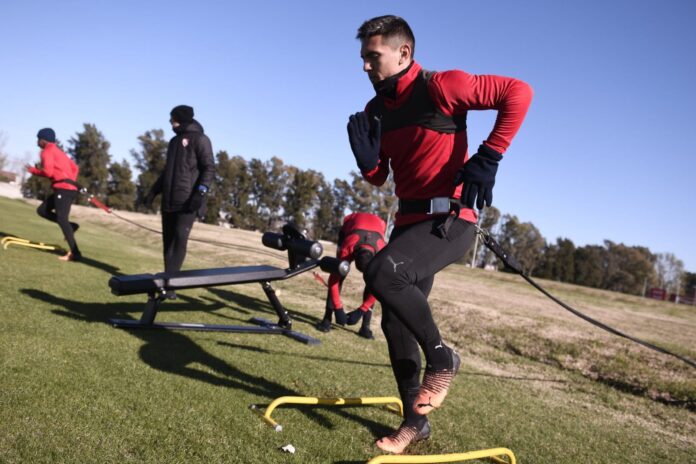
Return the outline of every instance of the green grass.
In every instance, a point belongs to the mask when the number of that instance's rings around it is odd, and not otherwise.
[[[82,263],[61,263],[50,253],[12,247],[0,251],[0,463],[361,463],[378,454],[371,443],[400,423],[398,417],[376,407],[280,407],[272,415],[285,429],[277,434],[248,408],[253,403],[267,404],[278,396],[391,396],[396,394],[384,340],[375,321],[376,341],[364,341],[350,329],[321,334],[311,327],[323,314],[325,290],[308,273],[275,285],[282,301],[295,316],[295,329],[322,339],[322,345],[307,346],[283,336],[113,329],[108,323],[109,317],[138,318],[145,300],[141,296],[115,297],[106,284],[112,273],[152,272],[162,268],[158,236],[114,221],[101,211],[78,207],[80,248],[88,259]],[[499,302],[499,297],[536,298],[532,290],[511,276],[453,266],[437,278],[469,286],[482,300],[464,308],[465,298],[449,294],[459,290],[443,283],[433,289],[433,307],[445,335],[457,345],[465,361],[445,406],[431,415],[433,439],[409,448],[409,454],[437,454],[503,446],[512,449],[521,463],[637,463],[690,462],[696,454],[696,412],[652,400],[649,394],[631,393],[587,374],[593,370],[631,384],[656,385],[680,398],[694,398],[694,371],[606,337],[588,344],[584,322],[554,322],[551,309],[540,319]],[[182,298],[165,304],[157,320],[241,324],[255,316],[275,319],[258,284],[181,292]],[[0,198],[0,232],[59,244],[62,239],[57,226],[38,217],[30,203]],[[186,268],[230,266],[250,263],[282,265],[268,255],[222,250],[191,242]],[[601,301],[606,294],[554,283],[564,297]],[[544,332],[557,325],[577,329],[581,337],[560,342]],[[346,300],[357,307],[361,278],[353,272],[346,283]],[[695,314],[681,309],[676,314],[686,331],[693,331]],[[638,309],[648,314],[668,314],[672,308],[648,302]],[[684,354],[693,355],[695,347],[662,338]],[[617,297],[617,307],[639,304],[638,299]],[[293,456],[279,450],[290,442],[298,450]],[[194,234],[211,229],[196,224]],[[234,238],[243,232],[223,231]]]

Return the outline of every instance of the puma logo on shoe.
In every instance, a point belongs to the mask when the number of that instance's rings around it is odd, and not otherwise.
[[[443,348],[443,344],[441,343],[437,345],[433,348],[436,349],[441,349]]]
[[[444,400],[447,395],[454,377],[457,373],[461,364],[461,360],[457,352],[449,348],[451,359],[451,368],[435,370],[429,364],[426,369],[422,382],[417,395],[413,403],[414,405],[413,410],[418,414],[424,415],[441,406]]]
[[[404,262],[395,262],[391,256],[390,254],[388,257],[387,255],[387,259],[390,261],[394,268],[394,272],[396,272],[398,264],[399,265],[404,264]]]
[[[435,408],[435,406],[431,404],[431,397],[428,398],[428,403],[418,403],[417,406],[419,408],[430,406],[431,408]]]

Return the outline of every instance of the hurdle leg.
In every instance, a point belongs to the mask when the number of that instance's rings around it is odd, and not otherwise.
[[[276,312],[279,318],[279,322],[276,324],[279,326],[286,329],[290,329],[292,325],[289,315],[287,311],[280,302],[274,290],[271,285],[269,281],[262,281],[261,285],[266,295],[272,306]]]

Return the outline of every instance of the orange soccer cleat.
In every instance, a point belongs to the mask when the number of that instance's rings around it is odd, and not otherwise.
[[[426,368],[422,383],[413,405],[414,411],[418,414],[424,415],[441,406],[444,400],[447,395],[453,379],[459,369],[461,362],[459,355],[452,348],[446,347],[450,350],[452,362],[452,368],[448,369],[434,370]]]
[[[66,254],[58,257],[59,260],[67,262],[68,261],[80,261],[82,257],[80,256],[82,255],[73,254],[71,251]]]
[[[419,428],[415,426],[402,423],[398,429],[391,434],[376,441],[376,446],[380,449],[384,451],[396,454],[401,454],[409,444],[428,439],[430,436],[430,429],[429,422],[425,421],[422,427]]]

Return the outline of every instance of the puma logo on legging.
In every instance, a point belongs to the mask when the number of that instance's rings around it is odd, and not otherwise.
[[[403,261],[396,263],[391,256],[390,254],[387,258],[392,264],[394,268],[394,272],[396,272],[397,268],[397,266],[402,264],[404,263]]]

